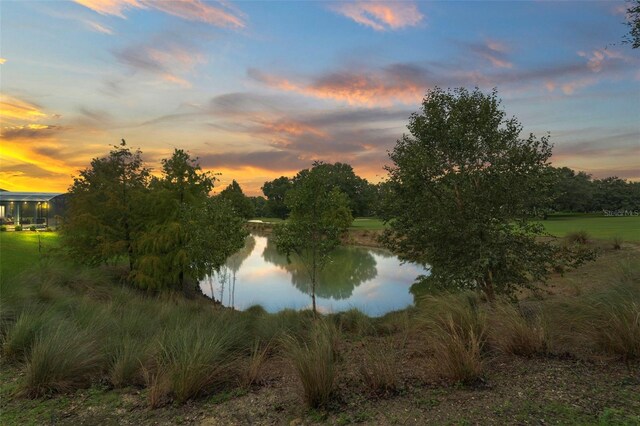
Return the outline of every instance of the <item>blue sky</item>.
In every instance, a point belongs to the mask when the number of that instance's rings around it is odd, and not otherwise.
[[[374,181],[383,179],[387,153],[406,129],[408,115],[419,108],[424,93],[433,86],[497,88],[507,114],[517,116],[526,131],[543,137],[548,131],[555,146],[553,162],[604,177],[611,175],[640,180],[640,52],[620,43],[625,33],[625,2],[482,2],[351,1],[347,2],[232,2],[124,0],[79,0],[75,2],[1,1],[0,66],[1,109],[0,187],[7,189],[65,191],[75,173],[124,137],[132,147],[140,147],[152,167],[178,146],[200,157],[203,168],[222,173],[221,186],[235,178],[250,194],[257,194],[263,182],[308,167],[313,160],[350,162],[358,173]]]

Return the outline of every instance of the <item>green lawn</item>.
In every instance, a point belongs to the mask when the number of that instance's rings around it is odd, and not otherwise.
[[[38,261],[40,255],[38,243],[38,235],[39,233],[42,249],[42,254],[44,254],[52,248],[57,247],[59,239],[57,232],[43,232],[23,231],[21,232],[0,232],[0,281],[4,281],[8,278],[12,277],[24,270],[30,265]]]
[[[640,216],[630,217],[606,217],[601,215],[579,214],[560,214],[549,216],[547,220],[541,221],[547,231],[554,236],[562,237],[569,233],[577,231],[585,231],[593,238],[607,240],[617,236],[622,237],[624,241],[640,241]]]
[[[386,228],[382,220],[377,218],[356,218],[352,224],[351,229],[375,230],[381,230]]]

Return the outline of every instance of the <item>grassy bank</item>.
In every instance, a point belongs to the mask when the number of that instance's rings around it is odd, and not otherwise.
[[[22,271],[24,271],[38,262],[41,258],[46,256],[59,245],[59,235],[55,232],[44,232],[22,231],[20,232],[0,232],[0,280],[10,279]]]
[[[354,423],[525,423],[534,418],[550,423],[619,424],[640,422],[640,363],[640,255],[635,244],[608,250],[588,268],[552,278],[551,294],[543,298],[527,296],[516,305],[503,301],[491,308],[473,293],[435,296],[420,300],[415,307],[374,320],[355,310],[316,319],[308,312],[285,311],[270,315],[258,306],[239,313],[219,308],[204,299],[188,300],[179,295],[148,296],[123,285],[118,279],[120,271],[112,268],[88,269],[70,265],[52,255],[41,261],[30,235],[3,237],[2,251],[21,252],[22,267],[11,266],[1,288],[3,362],[0,371],[0,416],[3,424],[81,423],[203,424]]]
[[[616,237],[620,237],[626,241],[640,242],[640,216],[626,217],[606,217],[601,215],[581,214],[559,214],[555,215],[550,215],[547,220],[540,221],[545,227],[546,231],[555,236],[562,237],[574,232],[585,231],[594,239],[606,240],[610,240]]]

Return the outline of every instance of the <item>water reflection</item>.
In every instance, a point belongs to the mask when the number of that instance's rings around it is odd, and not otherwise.
[[[339,299],[346,299],[352,296],[354,288],[366,281],[374,279],[377,275],[376,261],[368,250],[355,247],[339,247],[333,254],[324,269],[319,272],[316,288],[316,297]],[[289,259],[283,254],[279,253],[273,240],[268,239],[262,255],[265,260],[285,270],[291,274],[291,280],[294,286],[306,294],[311,295],[311,280],[307,269],[297,256],[293,255]]]
[[[401,264],[396,256],[385,250],[356,247],[341,247],[334,255],[320,276],[316,290],[318,308],[322,311],[340,311],[355,307],[373,316],[381,315],[392,310],[401,309],[413,303],[409,288],[417,276],[426,273],[424,269],[412,264]],[[310,281],[306,270],[293,255],[289,263],[284,255],[278,253],[274,244],[264,235],[252,234],[243,249],[232,256],[220,272],[202,281],[200,285],[203,293],[220,301],[226,306],[234,306],[241,310],[260,303],[268,312],[275,312],[287,308],[300,309],[309,307],[311,302],[309,285]]]

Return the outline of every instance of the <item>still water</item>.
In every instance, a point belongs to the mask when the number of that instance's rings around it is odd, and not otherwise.
[[[414,302],[409,289],[417,276],[428,273],[424,268],[410,263],[401,264],[398,258],[386,250],[349,246],[338,248],[325,268],[320,274],[316,288],[318,310],[322,312],[336,312],[357,308],[371,316],[379,316],[388,312],[404,308]],[[199,284],[203,293],[220,301],[226,306],[232,306],[241,311],[257,303],[270,312],[276,312],[285,308],[302,309],[311,307],[311,286],[307,271],[293,254],[288,262],[285,255],[278,253],[275,244],[269,237],[253,234],[248,237],[244,248],[232,256],[220,272],[208,277]]]

